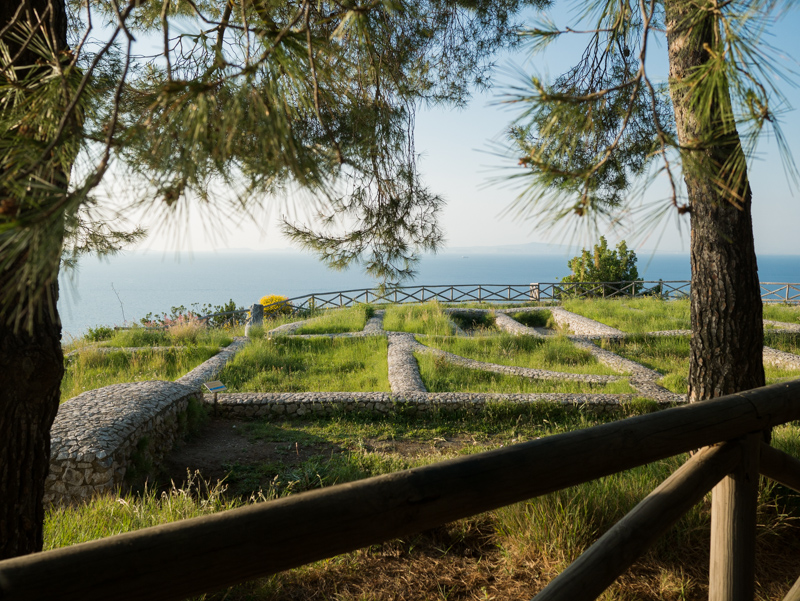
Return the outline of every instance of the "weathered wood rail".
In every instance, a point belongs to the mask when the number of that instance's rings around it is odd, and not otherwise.
[[[713,488],[710,599],[717,601],[753,600],[755,512],[754,493],[759,473],[800,491],[800,461],[763,443],[761,431],[800,418],[800,381],[794,381],[520,444],[480,454],[297,495],[273,501],[0,562],[0,598],[4,601],[69,600],[171,600],[210,591],[402,536],[692,450],[701,449],[551,583],[535,599],[592,600],[629,567],[664,530]],[[800,599],[800,579],[784,600]]]
[[[416,303],[434,300],[449,303],[480,302],[494,303],[544,301],[558,301],[566,297],[589,297],[622,298],[648,295],[668,299],[688,298],[690,291],[690,281],[657,281],[497,284],[422,285],[389,287],[382,289],[358,289],[312,293],[291,298],[281,302],[290,304],[295,310],[308,310],[344,307],[360,303]],[[800,303],[800,284],[761,282],[761,298],[764,303]],[[205,315],[203,319],[246,313],[247,309]]]

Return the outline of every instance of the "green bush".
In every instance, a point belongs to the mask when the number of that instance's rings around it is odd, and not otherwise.
[[[599,243],[594,246],[593,252],[583,249],[581,255],[575,257],[567,262],[572,274],[561,279],[565,283],[594,282],[629,282],[639,280],[639,275],[636,266],[637,259],[634,250],[628,250],[624,240],[617,245],[616,250],[610,249],[605,238],[601,236]],[[596,296],[610,294],[618,291],[619,287],[606,285],[601,289],[590,292],[586,291],[585,296]],[[638,287],[634,286],[632,292],[636,293]],[[564,291],[569,294],[569,289]]]
[[[110,339],[113,335],[114,331],[111,327],[103,326],[98,326],[95,328],[88,328],[87,332],[84,337],[88,342],[98,342]]]

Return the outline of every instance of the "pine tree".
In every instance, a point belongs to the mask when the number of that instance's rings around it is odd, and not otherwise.
[[[546,0],[392,0],[365,3],[258,0],[110,0],[4,0],[0,8],[0,386],[0,559],[38,550],[42,544],[42,496],[49,458],[49,430],[57,411],[63,366],[56,301],[58,269],[88,251],[110,252],[142,232],[120,230],[105,212],[104,196],[113,195],[180,221],[191,199],[212,211],[246,215],[279,192],[310,197],[328,228],[323,231],[287,221],[285,231],[338,267],[358,261],[379,280],[398,280],[411,275],[418,251],[437,247],[443,237],[436,218],[443,201],[420,183],[413,143],[414,110],[421,103],[464,104],[474,86],[486,86],[493,51],[516,41],[514,16],[527,5],[539,6]],[[159,41],[149,57],[132,51],[136,37]]]
[[[510,131],[529,187],[516,203],[519,212],[550,216],[546,227],[573,214],[595,226],[604,219],[617,222],[636,210],[634,191],[638,182],[644,188],[658,176],[666,177],[672,189],[671,199],[649,216],[655,218],[672,210],[691,217],[691,310],[692,328],[689,401],[700,401],[764,385],[762,309],[751,220],[751,197],[746,164],[764,127],[770,127],[786,152],[786,148],[773,105],[782,101],[773,81],[787,74],[760,37],[764,26],[779,8],[775,3],[756,0],[723,4],[682,0],[636,3],[597,0],[586,7],[582,24],[562,30],[547,22],[527,33],[536,49],[541,49],[558,37],[583,29],[588,41],[580,63],[548,85],[536,78],[511,100],[524,104],[526,114]],[[669,84],[660,84],[650,78],[648,61],[657,38],[665,34],[669,63]],[[794,169],[787,150],[787,166]]]

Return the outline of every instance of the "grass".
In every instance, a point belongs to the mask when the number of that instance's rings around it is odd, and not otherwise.
[[[229,362],[219,376],[231,392],[295,392],[318,391],[389,391],[387,355],[387,342],[385,338],[313,338],[309,339],[282,337],[254,339]]]
[[[657,371],[665,375],[658,383],[670,391],[680,394],[686,394],[688,390],[688,376],[690,349],[690,338],[686,336],[665,337],[659,336],[639,336],[620,340],[607,340],[601,341],[601,346],[605,348]],[[770,384],[800,377],[800,370],[785,369],[764,364],[766,383]],[[777,337],[777,334],[769,334],[769,336]]]
[[[540,380],[471,369],[451,364],[442,357],[435,357],[426,353],[415,353],[423,382],[429,392],[469,392],[492,393],[581,393],[628,394],[634,392],[629,383],[624,380],[602,384],[561,380]]]
[[[686,329],[690,329],[690,308],[688,299],[665,301],[653,298],[625,298],[621,299],[565,299],[562,306],[569,311],[582,315],[623,331],[633,333]]]
[[[423,304],[391,305],[387,306],[384,317],[384,329],[388,331],[398,331],[441,336],[453,335],[449,314],[444,312],[444,306],[436,301],[432,301]]]
[[[472,335],[482,335],[494,333],[498,331],[495,321],[495,315],[493,311],[489,313],[467,315],[463,314],[449,314],[450,319],[465,331]]]
[[[765,340],[764,345],[783,351],[800,355],[800,333],[789,333],[765,331],[764,336]]]
[[[359,304],[351,307],[337,309],[327,310],[320,316],[315,318],[310,322],[304,325],[295,332],[298,334],[316,334],[331,333],[354,332],[363,330],[367,320],[374,315],[374,309],[371,305]]]
[[[568,338],[560,336],[545,338],[538,338],[523,336],[515,336],[504,333],[496,336],[476,337],[467,338],[461,337],[426,337],[420,341],[428,346],[446,351],[460,356],[494,364],[542,369],[561,372],[606,375],[618,375],[616,371],[598,362],[592,354],[575,346]]]
[[[104,342],[101,346],[122,348],[129,347],[168,346],[186,346],[190,345],[215,346],[219,349],[230,344],[234,335],[231,330],[225,329],[207,328],[190,323],[181,323],[166,329],[148,329],[139,327],[123,330],[116,330],[110,340]]]
[[[274,601],[281,599],[324,598],[342,601],[406,599],[447,600],[529,598],[679,466],[686,456],[677,456],[426,531],[308,565],[200,597],[205,600]],[[253,444],[276,442],[289,446],[325,443],[339,451],[322,453],[292,462],[294,453],[270,466],[233,466],[230,490],[196,481],[166,490],[92,499],[83,505],[48,509],[45,524],[45,549],[56,548],[154,525],[206,514],[320,487],[427,464],[449,458],[607,422],[614,417],[565,410],[543,403],[524,405],[497,402],[475,416],[463,411],[435,411],[423,418],[401,413],[384,418],[347,415],[298,421],[263,421],[243,423],[242,434]],[[707,597],[708,538],[710,529],[709,496],[663,535],[649,552],[599,598],[609,601],[702,599]],[[800,498],[780,486],[765,483],[759,495],[756,596],[759,601],[782,598],[795,579],[800,540],[796,518],[800,512]],[[800,427],[793,423],[773,430],[773,446],[795,455],[800,451]],[[646,402],[627,406],[628,415],[638,415],[653,409]],[[416,453],[403,452],[402,444],[415,445]]]
[[[800,322],[800,305],[770,304],[772,303],[763,305],[763,318],[765,319],[796,324],[796,323]]]
[[[528,327],[551,328],[556,328],[555,323],[549,310],[539,310],[537,311],[526,311],[509,314],[513,319]]]
[[[118,383],[154,380],[173,380],[182,376],[219,352],[219,346],[201,346],[197,345],[164,349],[143,350],[134,352],[124,350],[105,352],[90,348],[65,358],[65,374],[61,384],[61,396],[62,402],[83,392]]]

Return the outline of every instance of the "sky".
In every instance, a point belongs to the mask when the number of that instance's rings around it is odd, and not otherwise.
[[[525,48],[498,58],[499,72],[493,90],[475,95],[465,109],[419,109],[416,118],[415,142],[424,183],[448,201],[439,221],[446,233],[446,249],[490,247],[531,243],[566,244],[576,248],[590,245],[594,240],[569,229],[546,231],[536,228],[536,222],[519,220],[507,210],[521,190],[507,178],[514,171],[515,158],[495,155],[497,141],[517,115],[516,109],[500,103],[503,93],[516,81],[511,72],[554,76],[564,71],[582,50],[582,40],[576,36],[558,43],[543,57],[531,58]],[[749,170],[753,197],[754,236],[758,254],[800,254],[800,236],[796,233],[800,222],[800,190],[788,182],[775,144],[768,140],[759,147],[759,154]],[[275,227],[282,209],[274,202],[275,208],[267,215],[260,215],[257,223],[218,217],[211,223],[192,217],[178,236],[141,216],[141,222],[152,232],[140,248],[156,251],[198,251],[236,249],[266,250],[292,248]],[[625,238],[638,252],[689,253],[689,228],[688,219],[671,214],[655,229],[647,229],[642,222],[629,223],[627,229],[599,231],[613,242]],[[795,34],[800,21],[800,11],[795,9],[785,15],[770,31],[769,43],[794,59],[800,59],[800,42]],[[800,165],[800,116],[796,109],[783,114],[782,124],[796,162]],[[647,68],[663,78],[666,72],[666,49],[663,45],[650,48],[654,63]],[[664,202],[667,187],[654,185],[643,198],[647,202]],[[566,7],[550,13],[557,26],[569,25],[571,12]],[[800,89],[784,86],[784,92],[790,102],[800,105]],[[800,72],[797,64],[788,65]]]

